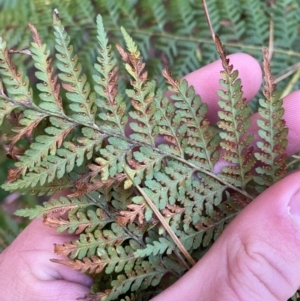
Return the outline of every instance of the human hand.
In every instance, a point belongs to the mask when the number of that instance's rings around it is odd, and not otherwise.
[[[27,228],[22,232],[4,252],[0,254],[0,301],[75,301],[78,297],[82,297],[89,292],[93,281],[87,276],[77,271],[72,270],[65,266],[50,261],[51,258],[58,258],[62,259],[62,256],[58,256],[53,253],[54,243],[63,243],[75,237],[67,234],[57,234],[54,229],[48,227],[43,224],[41,218],[31,222]]]
[[[294,293],[300,284],[300,252],[297,252],[300,247],[300,221],[296,209],[289,209],[292,198],[300,214],[300,199],[297,205],[297,195],[300,173],[295,173],[275,185],[260,196],[240,214],[227,228],[219,239],[201,261],[175,284],[153,300],[157,301],[196,300],[202,301],[265,300],[285,300]],[[60,244],[73,238],[69,235],[55,234],[54,229],[48,229],[38,220],[32,222],[0,257],[0,283],[1,301],[37,301],[57,300],[72,301],[88,292],[92,281],[86,276],[71,270],[64,266],[49,261],[53,256],[53,243]],[[186,78],[189,82],[209,105],[209,116],[212,121],[217,121],[217,94],[220,66],[220,62],[216,62],[188,75]],[[240,76],[245,84],[244,90],[246,99],[250,100],[257,92],[261,83],[261,73],[258,63],[252,58],[243,54],[230,55],[231,61],[240,72]],[[300,92],[295,92],[285,98],[285,119],[290,130],[288,150],[289,155],[299,149],[300,139],[300,130],[297,126],[297,119],[300,111],[299,102]],[[255,121],[251,130],[255,131]]]
[[[151,301],[175,301],[179,300],[200,301],[285,301],[294,294],[300,285],[300,172],[295,172],[274,185],[259,196],[236,217],[225,230],[221,236],[201,260],[175,284],[156,297]],[[195,87],[196,93],[200,94],[205,102],[209,103],[209,118],[213,121],[217,120],[217,105],[218,97],[216,92],[219,87],[218,81],[221,62],[216,62],[190,74],[185,78]],[[237,54],[229,57],[235,68],[239,70],[244,86],[245,97],[249,100],[256,94],[261,83],[261,73],[258,63],[246,54]],[[284,118],[289,129],[287,151],[290,156],[300,148],[300,129],[299,125],[300,107],[300,90],[284,98],[285,113]],[[255,135],[257,131],[256,120],[258,115],[254,115],[251,130]]]

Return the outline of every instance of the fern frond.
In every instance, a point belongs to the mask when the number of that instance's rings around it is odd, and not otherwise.
[[[259,151],[255,152],[256,159],[262,162],[262,166],[256,168],[256,172],[259,174],[255,177],[255,181],[260,185],[263,185],[264,187],[268,187],[282,178],[286,172],[286,164],[287,154],[284,152],[288,143],[287,137],[288,131],[285,121],[283,118],[284,111],[283,106],[283,101],[275,92],[276,85],[274,84],[274,80],[271,74],[269,56],[269,51],[265,48],[263,49],[264,59],[263,63],[264,79],[264,92],[265,99],[260,99],[259,103],[260,103],[259,113],[260,117],[257,121],[259,128],[258,133],[261,139],[257,144]]]
[[[53,14],[59,78],[51,65],[50,51],[54,45],[51,41],[44,46],[35,28],[31,25],[34,41],[31,49],[36,70],[40,98],[28,96],[29,86],[24,78],[15,71],[8,52],[2,41],[2,58],[3,87],[0,81],[0,121],[10,122],[15,113],[17,127],[12,127],[11,150],[19,160],[11,171],[5,189],[40,194],[49,193],[71,187],[69,197],[51,201],[33,209],[20,210],[17,214],[31,218],[44,216],[44,223],[54,227],[60,232],[64,231],[80,234],[78,239],[55,246],[56,253],[70,258],[65,261],[55,261],[95,276],[93,300],[119,300],[134,290],[137,298],[152,297],[181,276],[189,267],[185,261],[187,259],[191,265],[207,250],[231,220],[253,197],[252,176],[270,163],[263,152],[275,154],[277,149],[267,149],[266,132],[261,135],[263,146],[256,151],[263,158],[254,169],[255,158],[251,146],[252,136],[248,135],[250,112],[242,96],[241,83],[217,37],[217,45],[223,64],[220,97],[219,130],[206,119],[207,106],[185,80],[177,81],[165,70],[163,74],[170,90],[167,94],[157,87],[163,78],[158,73],[162,60],[178,77],[213,58],[213,44],[200,26],[203,13],[199,13],[199,1],[138,1],[98,0],[94,2],[75,0],[76,6],[67,1],[52,0],[57,2],[69,34],[65,30],[57,14]],[[249,15],[245,15],[246,4],[236,8],[237,0],[227,3],[211,0],[209,4],[214,10],[213,22],[225,36],[226,43],[236,48],[247,49],[243,40],[247,35],[243,22],[255,11],[264,8],[255,2]],[[125,66],[123,71],[108,40],[119,41],[122,33],[125,40],[116,47]],[[276,176],[285,168],[280,157],[273,156]],[[24,84],[25,89],[5,95],[17,81]],[[214,174],[217,161],[223,159],[226,166],[221,174]],[[268,101],[262,101],[261,119],[264,123],[270,110],[265,108]],[[273,145],[286,137],[272,128]],[[265,93],[272,94],[272,80],[266,78],[267,86]],[[145,70],[144,58],[153,64],[148,74]],[[98,8],[104,17],[98,17],[96,27],[93,20]],[[139,15],[150,7],[154,9],[152,15]],[[33,143],[25,145],[23,154],[20,147],[26,139]],[[39,9],[44,9],[42,0],[35,0]],[[66,96],[66,105],[62,106],[60,97]],[[95,66],[91,63],[97,54],[99,59]],[[265,172],[260,176],[265,178],[269,181],[270,177]],[[124,70],[130,78],[129,84],[123,74]],[[125,25],[128,31],[119,30],[120,25]],[[92,82],[87,77],[96,71]],[[81,28],[72,28],[74,20]],[[275,117],[283,117],[280,108]],[[47,27],[42,26],[42,32],[47,32]],[[209,54],[203,53],[203,49],[209,49]],[[60,90],[60,80],[65,91]],[[284,58],[287,52],[280,50]],[[11,75],[13,82],[7,82]],[[99,50],[96,55],[95,43]],[[293,60],[297,56],[293,50]],[[279,53],[275,47],[274,55]],[[235,41],[238,36],[242,41]],[[254,44],[253,51],[258,51]],[[218,152],[219,145],[223,148]]]

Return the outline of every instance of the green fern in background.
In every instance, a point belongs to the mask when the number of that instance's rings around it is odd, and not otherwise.
[[[119,43],[124,46],[119,28],[123,25],[138,45],[142,55],[147,64],[149,75],[157,77],[161,86],[163,81],[161,75],[163,66],[168,67],[175,77],[181,77],[217,58],[213,43],[207,28],[205,16],[201,6],[201,1],[196,0],[154,1],[147,0],[139,1],[135,0],[125,1],[114,0],[110,1],[100,0],[92,1],[68,0],[64,1],[52,0],[47,1],[37,0],[17,0],[13,1],[1,0],[2,12],[0,16],[0,34],[8,43],[9,48],[16,49],[28,48],[30,44],[28,22],[33,23],[38,28],[39,33],[51,52],[54,50],[54,42],[52,38],[51,15],[54,8],[58,10],[70,37],[70,41],[82,65],[89,76],[93,74],[93,64],[97,55],[97,35],[95,22],[97,14],[101,13],[105,27],[108,32],[112,44]],[[236,52],[244,52],[254,55],[258,60],[262,60],[261,47],[269,44],[269,37],[273,40],[272,70],[275,76],[280,75],[288,67],[299,61],[299,1],[291,0],[278,1],[269,3],[261,0],[236,0],[232,1],[210,0],[208,4],[212,22],[215,32],[222,36],[222,40],[229,53]],[[27,66],[33,63],[24,57],[18,58],[17,62],[23,61]],[[280,83],[281,90],[288,82]],[[299,88],[298,84],[294,88]]]
[[[7,29],[0,42],[0,71],[3,84],[0,90],[0,120],[2,132],[10,138],[6,142],[7,154],[18,161],[9,171],[7,183],[2,186],[5,190],[24,194],[47,195],[66,189],[73,189],[69,196],[50,200],[33,208],[19,210],[17,215],[34,218],[43,216],[45,224],[56,228],[58,232],[79,233],[78,239],[55,246],[56,253],[66,255],[69,259],[55,261],[92,275],[96,279],[89,300],[147,300],[178,279],[207,249],[221,233],[226,225],[259,193],[283,177],[287,168],[285,151],[287,130],[284,123],[281,97],[274,96],[274,82],[269,80],[270,68],[269,54],[266,50],[261,54],[262,45],[268,45],[271,32],[272,69],[278,74],[297,61],[300,55],[297,48],[299,7],[295,0],[270,5],[262,1],[209,1],[208,6],[214,28],[221,36],[229,52],[244,51],[264,60],[265,84],[259,102],[259,134],[261,139],[255,152],[251,146],[252,136],[248,133],[251,110],[244,103],[238,71],[230,63],[218,37],[215,45],[208,32],[204,14],[199,1],[75,1],[5,1],[1,4],[8,14],[0,15],[0,24],[7,25]],[[207,106],[185,80],[175,80],[218,57],[216,47],[222,60],[219,121],[217,125],[210,124],[206,117]],[[215,163],[221,158],[228,163],[219,175],[214,174]],[[16,4],[22,6],[24,16],[17,25]],[[299,87],[282,80],[280,84],[286,91]],[[55,7],[60,11],[53,16],[55,40],[53,39],[51,13]],[[165,96],[165,86],[171,91],[172,103]],[[271,108],[278,112],[276,116],[270,114]],[[26,30],[31,30],[33,41]],[[219,152],[219,144],[225,151]]]

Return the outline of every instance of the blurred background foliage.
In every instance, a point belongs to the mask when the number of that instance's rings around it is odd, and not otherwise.
[[[160,85],[164,85],[161,73],[162,67],[168,67],[174,76],[179,78],[192,71],[217,59],[217,54],[207,24],[200,0],[11,0],[0,0],[0,36],[7,41],[9,48],[15,50],[28,49],[32,40],[28,26],[29,21],[36,26],[43,40],[54,54],[54,41],[52,25],[52,9],[58,9],[62,21],[71,38],[71,42],[88,76],[93,73],[93,67],[97,54],[96,26],[95,21],[97,14],[101,13],[112,44],[123,43],[119,26],[124,26],[139,46],[146,63],[149,76],[156,78]],[[215,32],[219,34],[228,53],[245,52],[260,60],[262,46],[269,47],[272,57],[272,71],[283,95],[300,88],[300,19],[300,7],[299,0],[206,0]],[[13,211],[23,206],[31,206],[40,200],[34,197],[10,194],[0,189],[0,250],[7,245],[27,222],[13,218]],[[33,65],[28,54],[12,54],[14,61],[18,68],[29,75],[33,86],[35,82]],[[0,132],[0,184],[5,181],[7,170],[14,163],[4,154],[6,136]],[[254,111],[257,99],[254,99],[251,105]]]

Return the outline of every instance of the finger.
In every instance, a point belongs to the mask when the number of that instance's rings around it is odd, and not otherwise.
[[[44,281],[57,280],[65,280],[89,287],[93,284],[92,278],[78,271],[73,270],[64,265],[55,263],[49,260],[53,258],[60,259],[66,259],[65,257],[56,255],[54,252],[54,243],[63,244],[77,238],[77,236],[64,233],[65,234],[59,234],[55,232],[55,229],[47,227],[43,224],[41,219],[36,219],[31,222],[21,233],[3,254],[7,253],[9,257],[9,260],[16,262],[13,258],[16,256],[20,262],[27,269],[23,269],[23,273],[27,274],[23,277],[33,276],[35,279]]]
[[[285,108],[284,118],[286,122],[286,124],[289,130],[288,135],[288,144],[287,151],[290,156],[300,150],[300,128],[299,124],[300,108],[300,91],[295,91],[284,98],[284,110]]]
[[[185,78],[189,84],[194,86],[196,94],[199,94],[204,102],[208,103],[208,113],[207,117],[213,122],[217,122],[218,118],[217,112],[219,111],[218,101],[220,98],[217,93],[220,88],[220,72],[222,69],[221,59],[214,62],[185,76]],[[231,64],[233,64],[235,70],[239,70],[239,76],[244,84],[243,88],[244,96],[248,102],[256,95],[260,88],[262,80],[262,72],[259,63],[254,58],[249,55],[241,53],[228,55]]]
[[[31,268],[27,271],[23,271],[37,280],[47,282],[57,280],[62,280],[78,284],[90,288],[93,282],[92,278],[83,273],[79,271],[74,270],[62,264],[60,264],[50,261],[52,258],[66,260],[66,257],[58,256],[53,253],[53,245],[52,248],[36,251],[38,250],[19,251],[19,258]]]
[[[263,193],[244,210],[236,218],[225,230],[222,235],[195,267],[180,279],[176,285],[171,287],[152,301],[169,300],[195,300],[244,300],[259,301],[263,300],[274,301],[285,301],[293,295],[300,285],[300,172],[296,172],[277,183]]]
[[[67,281],[59,280],[49,281],[43,282],[45,281],[36,282],[33,284],[34,288],[32,292],[32,296],[28,297],[28,299],[24,299],[24,297],[21,299],[15,299],[22,301],[53,301],[53,300],[58,301],[74,301],[78,299],[78,298],[82,298],[89,293],[90,293],[90,289],[84,286],[73,283]]]

